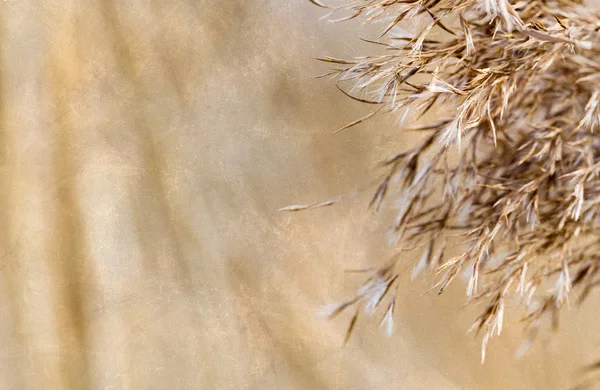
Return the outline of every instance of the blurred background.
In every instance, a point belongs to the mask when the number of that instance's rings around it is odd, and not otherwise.
[[[343,270],[377,265],[390,256],[382,220],[367,213],[368,194],[333,207],[291,214],[276,211],[289,204],[319,202],[370,183],[374,163],[412,142],[394,127],[394,118],[382,118],[333,136],[332,131],[366,114],[368,108],[343,96],[330,81],[311,78],[329,69],[311,58],[317,56],[351,57],[375,50],[357,37],[373,37],[357,22],[333,25],[318,20],[325,12],[304,0],[46,0],[8,0],[0,3],[0,360],[0,389],[23,389],[565,389],[579,382],[582,367],[600,356],[595,299],[565,311],[559,334],[544,331],[526,356],[512,358],[524,338],[517,316],[509,316],[504,334],[489,343],[487,363],[480,365],[479,340],[466,332],[480,308],[463,309],[464,289],[458,282],[441,296],[425,294],[435,275],[411,282],[408,271],[402,281],[393,337],[389,338],[377,327],[377,318],[360,320],[348,345],[342,345],[351,312],[328,322],[315,316],[323,306],[350,297],[363,279]],[[415,259],[404,261],[409,271]]]

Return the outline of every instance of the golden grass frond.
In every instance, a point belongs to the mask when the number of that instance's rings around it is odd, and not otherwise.
[[[434,287],[440,294],[462,272],[468,270],[467,295],[470,301],[485,301],[485,308],[472,328],[483,334],[482,359],[489,336],[502,332],[506,298],[518,295],[528,311],[523,321],[532,324],[557,311],[576,290],[581,301],[600,283],[600,136],[600,48],[595,44],[600,38],[600,15],[576,0],[358,0],[334,9],[333,13],[350,11],[343,19],[363,17],[370,22],[385,21],[379,54],[346,60],[328,57],[321,59],[336,66],[332,71],[346,94],[359,101],[377,105],[377,110],[341,129],[354,126],[378,114],[405,111],[424,113],[440,107],[453,107],[451,116],[419,130],[431,133],[421,144],[392,156],[384,162],[385,177],[376,190],[370,205],[376,209],[386,206],[387,199],[399,200],[392,232],[399,247],[425,247],[413,271],[413,278],[426,269],[439,271],[443,276]],[[398,272],[395,261],[374,272],[355,296],[337,310],[353,306],[371,314],[380,306],[385,307],[382,323],[390,332]],[[418,17],[428,19],[424,28],[410,37],[393,34],[395,28]],[[459,255],[448,259],[446,248],[457,234],[463,238]],[[543,287],[551,286],[550,293],[538,293]],[[349,334],[357,321],[354,315]]]

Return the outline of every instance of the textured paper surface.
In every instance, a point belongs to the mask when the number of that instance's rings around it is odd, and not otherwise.
[[[310,78],[328,69],[310,59],[317,55],[357,56],[374,49],[358,41],[358,24],[332,25],[318,21],[321,10],[302,0],[31,1],[11,0],[0,3],[0,178],[0,311],[0,389],[488,389],[567,388],[580,366],[600,356],[591,300],[584,311],[571,310],[558,338],[543,337],[522,360],[511,359],[521,340],[521,327],[509,323],[503,336],[490,342],[487,364],[479,365],[479,342],[465,332],[477,311],[461,309],[465,295],[459,284],[440,297],[422,294],[432,280],[403,281],[393,337],[388,339],[377,327],[377,318],[360,322],[348,346],[341,347],[348,316],[327,322],[315,317],[321,306],[346,298],[362,280],[342,269],[367,267],[388,256],[381,220],[367,216],[365,196],[333,208],[290,214],[276,212],[288,204],[322,201],[369,182],[372,163],[409,143],[385,119],[332,136],[331,131],[365,114],[365,107],[346,99],[329,82]],[[413,263],[406,258],[407,276]]]

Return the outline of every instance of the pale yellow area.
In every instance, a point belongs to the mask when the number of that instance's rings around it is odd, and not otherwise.
[[[564,389],[576,382],[579,367],[600,356],[595,303],[569,310],[558,336],[545,332],[529,354],[518,361],[511,357],[522,341],[521,328],[510,315],[503,335],[490,341],[487,363],[480,366],[479,341],[465,332],[479,309],[460,309],[466,300],[460,282],[442,296],[422,295],[434,276],[413,282],[408,278],[414,259],[406,258],[393,338],[387,338],[377,326],[377,318],[360,320],[349,345],[341,346],[350,312],[329,323],[315,316],[322,306],[350,296],[362,278],[342,270],[370,266],[388,258],[384,219],[367,214],[365,195],[336,207],[291,214],[276,211],[287,204],[321,201],[369,183],[374,162],[409,145],[411,138],[399,133],[390,117],[332,136],[331,131],[365,114],[366,108],[342,96],[329,81],[310,78],[328,69],[311,58],[315,55],[356,56],[374,49],[358,40],[360,24],[331,25],[317,20],[324,13],[304,0],[10,0],[0,3],[0,389]]]

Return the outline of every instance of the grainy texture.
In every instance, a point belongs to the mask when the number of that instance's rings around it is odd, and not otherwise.
[[[327,322],[314,316],[321,306],[352,292],[358,279],[342,269],[372,266],[387,254],[377,223],[364,213],[363,199],[304,214],[280,214],[277,209],[291,203],[319,201],[365,184],[370,176],[364,169],[408,141],[383,119],[334,136],[331,131],[366,113],[360,105],[342,97],[332,86],[309,77],[326,69],[310,59],[318,55],[359,55],[355,24],[333,27],[317,21],[321,10],[307,1],[190,1],[35,1],[15,0],[0,3],[0,144],[1,254],[0,389],[100,389],[231,388],[354,389],[563,388],[572,383],[577,368],[596,357],[599,347],[594,313],[572,309],[558,338],[542,338],[520,362],[511,359],[522,338],[520,327],[508,326],[483,366],[479,364],[478,342],[464,332],[477,311],[459,309],[463,290],[450,287],[445,297],[421,296],[431,281],[401,281],[394,338],[388,339],[374,327],[359,327],[347,347],[341,347],[348,318]]]

